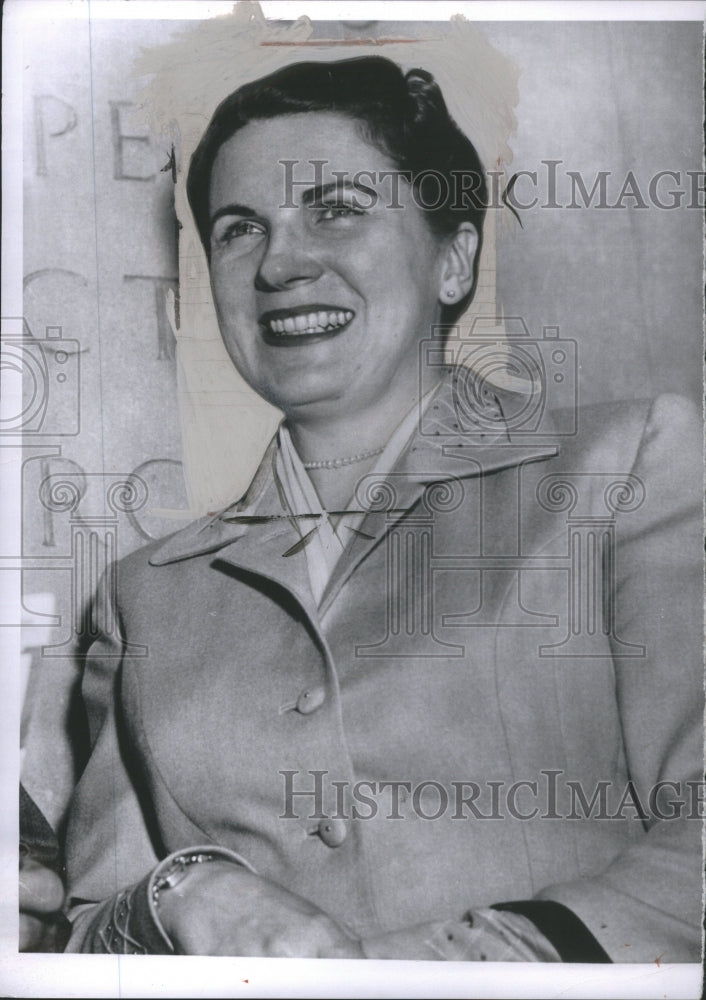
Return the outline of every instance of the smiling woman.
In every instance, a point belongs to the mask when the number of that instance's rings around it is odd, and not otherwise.
[[[94,749],[73,801],[67,849],[73,928],[69,950],[274,956],[552,961],[688,961],[699,957],[700,825],[691,790],[700,786],[699,488],[693,415],[677,396],[581,412],[581,435],[559,440],[566,416],[553,423],[541,398],[542,422],[527,432],[527,402],[455,362],[456,323],[475,291],[486,195],[484,175],[474,147],[453,121],[430,74],[371,57],[340,62],[296,64],[239,89],[219,106],[192,160],[187,191],[208,260],[219,325],[230,359],[249,385],[285,414],[248,491],[226,509],[128,557],[119,566],[117,594],[106,583],[97,607],[110,609],[90,656],[83,687]]]
[[[186,188],[209,260],[218,321],[229,355],[250,386],[289,417],[295,447],[304,460],[320,462],[320,455],[346,456],[354,439],[360,452],[379,454],[395,427],[442,372],[429,370],[419,384],[419,343],[445,318],[448,323],[464,308],[476,281],[486,195],[484,175],[475,149],[449,116],[440,92],[428,74],[417,69],[406,76],[387,59],[371,59],[295,65],[239,90],[220,105],[193,159]],[[325,505],[345,506],[364,467],[339,473],[335,481],[318,470],[316,485]],[[465,198],[458,198],[458,176],[466,179]]]
[[[355,122],[338,114],[315,112],[305,115],[290,115],[248,125],[224,144],[213,165],[211,200],[215,220],[210,239],[211,280],[219,323],[230,357],[249,385],[288,416],[296,449],[306,462],[323,455],[344,456],[352,450],[380,451],[397,424],[419,399],[419,343],[440,320],[443,300],[471,282],[476,233],[468,223],[452,238],[436,237],[411,197],[411,185],[402,179],[399,210],[391,210],[377,178],[394,173],[396,164],[361,138]],[[344,179],[364,172],[375,179],[375,202],[368,208],[358,207],[360,195]],[[272,157],[272,150],[286,150],[294,160],[292,207],[281,208],[285,195],[282,164]],[[361,471],[353,468],[338,500],[330,492],[338,489],[333,482],[318,483],[324,503],[345,504]],[[305,178],[311,174],[311,160],[320,162],[323,184],[309,188]],[[237,219],[231,209],[252,204],[252,215]],[[256,174],[245,167],[255,161],[264,165]]]

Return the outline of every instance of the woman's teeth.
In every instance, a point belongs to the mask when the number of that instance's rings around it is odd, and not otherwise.
[[[353,312],[346,310],[339,310],[335,311],[321,311],[269,320],[269,328],[274,334],[281,335],[287,334],[292,335],[302,334],[306,335],[332,331],[348,323],[354,316]]]

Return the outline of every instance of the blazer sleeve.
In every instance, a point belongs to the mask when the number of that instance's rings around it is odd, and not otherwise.
[[[619,855],[599,876],[545,887],[536,898],[562,903],[577,915],[614,962],[697,962],[701,958],[703,775],[703,595],[702,424],[697,409],[678,396],[662,396],[652,406],[631,472],[644,486],[645,498],[639,509],[618,517],[619,541],[615,564],[616,633],[622,640],[647,646],[644,658],[614,658],[616,687],[630,779],[645,816],[646,835]]]
[[[134,779],[129,772],[119,734],[118,709],[122,663],[126,645],[119,631],[120,623],[111,581],[117,568],[113,564],[102,580],[93,603],[93,613],[97,636],[88,651],[83,675],[82,692],[90,736],[91,754],[72,799],[67,825],[66,846],[68,915],[74,927],[66,951],[106,951],[100,936],[101,926],[108,925],[117,894],[127,889],[134,890],[135,906],[148,916],[146,886],[138,887],[158,863],[158,854],[142,810]]]
[[[175,804],[173,829],[178,831],[169,847],[161,841],[159,826],[146,785],[133,761],[120,709],[122,677],[127,658],[139,658],[143,650],[130,645],[122,636],[119,611],[111,582],[117,574],[113,565],[100,583],[93,606],[93,622],[98,636],[88,650],[82,688],[90,736],[91,756],[75,791],[70,808],[66,837],[67,905],[72,928],[66,952],[168,954],[174,951],[159,921],[152,894],[155,881],[177,854],[196,849],[249,868],[248,862],[230,850],[209,844],[207,835],[188,821]],[[129,583],[129,570],[123,574]]]

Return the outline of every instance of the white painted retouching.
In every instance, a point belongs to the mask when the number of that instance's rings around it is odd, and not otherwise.
[[[228,504],[245,490],[281,416],[246,385],[231,363],[221,340],[211,297],[207,262],[186,200],[185,183],[190,158],[218,103],[242,84],[302,60],[326,61],[373,54],[389,56],[406,70],[420,66],[435,75],[453,117],[475,144],[486,170],[502,172],[513,156],[507,141],[516,125],[513,109],[518,100],[518,68],[488,42],[476,26],[459,16],[441,30],[432,22],[418,25],[418,36],[372,37],[364,27],[348,39],[322,39],[306,16],[287,26],[266,21],[258,3],[244,1],[236,4],[231,14],[204,20],[159,47],[144,50],[135,65],[136,76],[150,79],[140,94],[140,113],[154,131],[174,145],[176,160],[175,208],[180,223],[179,254],[180,299],[177,323],[173,300],[167,304],[176,335],[179,408],[182,430],[184,469],[191,514],[195,517]],[[475,315],[498,316],[495,281],[497,224],[509,212],[488,212],[477,293],[460,326],[468,330]]]

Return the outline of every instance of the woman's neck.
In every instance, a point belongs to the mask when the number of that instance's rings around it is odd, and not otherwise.
[[[326,510],[343,510],[348,506],[360,479],[372,469],[395,430],[423,396],[438,384],[440,378],[436,377],[423,386],[416,386],[406,394],[392,394],[350,414],[329,413],[325,419],[293,419],[289,416],[288,425],[295,448],[305,465]]]
[[[307,409],[287,414],[287,421],[292,439],[299,455],[305,463],[349,457],[383,448],[399,424],[426,393],[438,385],[440,377],[438,370],[430,373],[421,385],[418,380],[403,388],[390,387],[390,393],[371,401],[364,401],[353,411],[339,411],[334,404],[321,412],[312,412]]]

